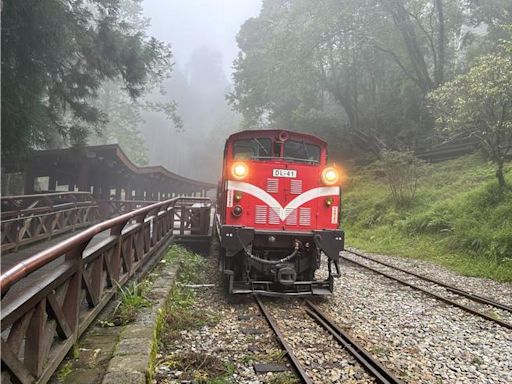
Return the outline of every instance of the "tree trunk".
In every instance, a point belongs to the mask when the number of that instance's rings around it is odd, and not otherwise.
[[[512,190],[512,188],[509,186],[508,185],[504,176],[503,170],[504,166],[503,162],[498,162],[498,168],[496,171],[496,177],[497,177],[500,189],[505,189]]]
[[[402,36],[405,44],[405,48],[414,72],[419,83],[421,89],[425,94],[435,88],[434,83],[430,76],[424,53],[420,45],[415,31],[413,27],[405,5],[400,1],[395,0],[391,2],[391,13],[395,25]]]
[[[436,66],[434,75],[435,79],[435,87],[440,86],[444,81],[445,50],[445,24],[443,4],[442,0],[435,0],[438,16],[438,40],[437,44],[438,56],[438,61]]]

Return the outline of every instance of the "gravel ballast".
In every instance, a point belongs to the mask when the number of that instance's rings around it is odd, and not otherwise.
[[[335,280],[335,293],[331,298],[317,302],[324,311],[394,374],[406,383],[512,383],[512,331],[451,306],[362,268],[343,261],[341,268],[341,277]],[[215,256],[210,256],[210,266],[201,283],[216,285],[195,287],[197,308],[204,314],[213,314],[218,322],[197,328],[183,330],[171,341],[162,346],[158,352],[154,383],[179,383],[189,379],[184,372],[173,368],[169,362],[191,353],[214,356],[226,367],[230,367],[225,383],[278,383],[279,374],[255,374],[253,363],[270,363],[287,364],[270,328],[260,314],[256,304],[250,298],[237,304],[228,303],[220,287],[219,274],[215,267]],[[274,299],[265,300],[287,340],[315,383],[368,383],[373,381],[342,348],[304,313],[301,300]],[[497,300],[511,305],[512,285],[477,278],[463,277],[426,262],[371,254],[375,258]]]
[[[342,277],[336,281],[335,295],[320,307],[325,310],[345,329],[349,329],[351,334],[359,339],[362,345],[372,353],[400,378],[407,382],[420,383],[512,383],[512,331],[439,301],[386,278],[348,263],[342,263]],[[492,288],[486,285],[487,280],[462,277],[423,262],[419,268],[417,261],[380,256],[382,260],[425,275],[429,274],[433,277],[478,293],[482,292],[491,297],[499,297],[510,289],[509,285],[492,282]]]

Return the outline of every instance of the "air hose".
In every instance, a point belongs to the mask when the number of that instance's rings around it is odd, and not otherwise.
[[[273,265],[283,263],[289,261],[296,256],[297,253],[299,249],[300,244],[297,240],[294,243],[294,249],[292,253],[285,257],[279,260],[268,260],[260,258],[254,255],[244,246],[244,251],[249,258],[263,264],[268,264]]]

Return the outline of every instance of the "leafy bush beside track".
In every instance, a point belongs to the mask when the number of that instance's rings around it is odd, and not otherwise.
[[[427,166],[426,172],[420,177],[415,198],[406,206],[398,206],[394,203],[382,177],[371,168],[349,170],[349,180],[344,189],[342,224],[346,232],[347,245],[367,250],[433,261],[465,275],[486,277],[502,281],[512,281],[512,193],[498,188],[494,167],[476,154],[454,160]],[[506,169],[506,178],[512,182],[512,163],[508,162]]]

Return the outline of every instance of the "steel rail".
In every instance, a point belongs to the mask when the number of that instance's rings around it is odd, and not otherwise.
[[[326,315],[317,307],[307,299],[306,302],[306,311],[317,323],[334,337],[364,368],[368,373],[374,377],[379,384],[400,384],[403,382],[392,374],[377,360],[373,357],[361,346],[344,331],[340,328]]]
[[[272,329],[282,347],[285,351],[288,358],[293,367],[303,383],[308,384],[313,384],[312,380],[309,377],[300,363],[297,358],[292,351],[290,346],[285,340],[283,335],[279,329],[276,322],[262,302],[259,296],[256,295],[255,298],[256,302],[268,323]]]
[[[496,301],[490,298],[481,296],[461,289],[438,280],[421,275],[418,274],[382,261],[377,260],[373,258],[355,251],[345,250],[345,252],[350,253],[362,258],[385,266],[416,277],[416,278],[436,284],[443,287],[449,291],[477,302],[488,305],[510,312],[512,312],[512,307],[502,303]]]
[[[17,264],[10,269],[2,273],[0,277],[0,291],[2,294],[6,292],[10,286],[24,277],[68,252],[69,252],[77,245],[88,241],[94,236],[104,231],[120,225],[124,226],[129,220],[139,217],[153,211],[158,212],[162,208],[169,209],[182,197],[175,197],[175,198],[145,207],[136,210],[99,223],[57,244],[34,255]],[[187,197],[186,200],[193,200],[204,201],[206,198],[196,197]]]
[[[391,275],[385,272],[380,271],[364,264],[351,259],[345,256],[341,256],[341,258],[352,263],[393,280],[423,293],[432,297],[445,303],[459,308],[467,312],[493,322],[505,328],[512,329],[512,324],[492,317],[484,313],[457,302],[415,285],[408,282],[397,277]]]

